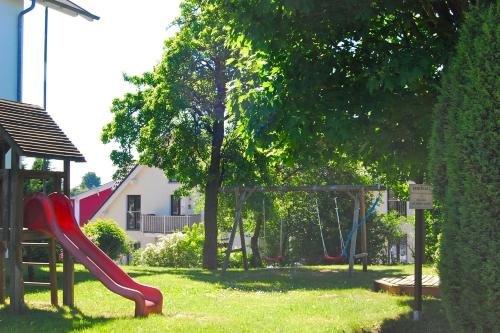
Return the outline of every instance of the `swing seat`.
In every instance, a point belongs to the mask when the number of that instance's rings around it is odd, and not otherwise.
[[[277,263],[279,263],[284,260],[284,257],[282,256],[264,256],[263,259],[268,262],[276,264]]]
[[[341,255],[339,256],[332,256],[326,255],[325,254],[324,259],[327,262],[331,262],[335,263],[340,262],[346,259],[347,258]]]

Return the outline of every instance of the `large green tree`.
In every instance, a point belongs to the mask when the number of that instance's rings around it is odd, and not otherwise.
[[[100,177],[97,176],[95,172],[87,172],[87,173],[83,175],[82,180],[81,187],[86,187],[84,188],[91,189],[97,187],[101,185],[101,181]]]
[[[235,44],[248,50],[237,61],[241,68],[253,74],[244,76],[248,81],[234,83],[239,98],[232,100],[232,106],[242,112],[242,132],[246,134],[249,145],[266,149],[292,160],[302,157],[316,159],[318,154],[328,154],[333,148],[343,150],[354,160],[361,160],[373,172],[386,178],[391,183],[413,179],[421,179],[426,169],[431,123],[431,111],[436,101],[437,87],[444,67],[448,62],[457,38],[457,33],[470,2],[465,0],[421,1],[363,0],[359,1],[285,0],[253,0],[242,2],[235,0],[207,0],[208,3],[217,3],[223,5]],[[317,142],[325,142],[323,152],[317,149]]]
[[[239,71],[227,61],[234,56],[235,50],[228,47],[226,41],[227,34],[217,6],[201,6],[201,1],[189,0],[181,3],[181,15],[175,22],[179,30],[174,36],[166,41],[162,61],[151,72],[139,77],[125,77],[125,79],[136,86],[136,91],[114,101],[112,109],[114,120],[104,128],[102,138],[105,143],[112,141],[118,142],[120,148],[111,154],[112,161],[124,171],[134,159],[134,149],[138,154],[140,163],[161,168],[168,177],[177,179],[182,185],[182,192],[196,187],[204,193],[205,232],[203,267],[215,270],[217,263],[217,222],[218,192],[222,184],[242,183],[244,179],[259,179],[259,172],[255,170],[259,163],[257,155],[251,162],[243,157],[243,143],[234,130],[238,124],[238,114],[228,112],[226,106],[228,91],[228,82],[235,79]]]
[[[436,108],[431,149],[431,167],[435,192],[443,204],[444,216],[441,244],[440,272],[445,306],[455,332],[500,332],[500,322],[498,316],[500,312],[500,246],[499,199],[500,170],[498,160],[500,153],[500,44],[500,1],[494,4],[479,6],[467,14],[465,24],[460,31],[460,38],[455,55],[443,79],[441,94]]]

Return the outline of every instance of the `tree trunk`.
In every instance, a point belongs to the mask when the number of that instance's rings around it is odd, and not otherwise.
[[[261,267],[262,265],[262,260],[261,258],[258,244],[260,235],[261,228],[263,221],[263,215],[261,214],[257,214],[257,216],[255,228],[253,236],[251,238],[251,242],[252,256],[251,265],[254,267]]]
[[[213,270],[217,269],[217,240],[218,230],[217,221],[218,199],[218,191],[222,181],[221,164],[221,153],[224,136],[224,122],[225,110],[226,88],[226,80],[224,70],[225,60],[219,58],[214,61],[215,69],[215,83],[217,94],[213,114],[214,118],[211,149],[211,156],[208,174],[208,178],[205,190],[205,239],[203,253],[203,268]]]
[[[219,186],[218,187],[219,179],[216,174],[214,175],[209,173],[210,179],[205,189],[205,207],[204,212],[205,217],[204,226],[205,237],[203,253],[203,268],[213,270],[217,269],[217,236],[218,232],[217,221],[218,192]],[[212,167],[213,162],[212,161],[210,167]]]

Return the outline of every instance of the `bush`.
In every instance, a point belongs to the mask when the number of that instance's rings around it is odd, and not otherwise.
[[[131,250],[130,241],[127,234],[111,219],[99,219],[94,222],[88,223],[83,227],[83,231],[88,238],[97,246],[111,258],[115,260],[119,258],[122,255],[129,254]]]
[[[177,232],[166,236],[162,236],[156,244],[148,244],[144,250],[135,253],[132,262],[136,264],[151,266],[176,267],[201,267],[204,237],[204,230],[202,224],[194,224],[191,229],[185,227],[183,233]]]
[[[413,216],[405,217],[407,216],[398,216],[397,211],[391,211],[387,214],[383,214],[375,215],[372,219],[372,221],[368,221],[367,233],[368,243],[369,263],[374,264],[391,264],[388,252],[392,245],[398,244],[404,234],[404,232],[402,228],[403,224],[413,224]]]
[[[487,5],[472,7],[465,20],[460,32],[456,53],[443,77],[441,93],[436,107],[431,146],[431,170],[435,192],[443,206],[445,219],[442,228],[440,263],[441,286],[446,311],[454,331],[465,332],[500,332],[500,323],[498,316],[500,309],[500,262],[498,253],[500,246],[500,232],[498,200],[498,186],[500,179],[498,163],[500,154],[499,121],[500,79],[500,24],[500,1]]]

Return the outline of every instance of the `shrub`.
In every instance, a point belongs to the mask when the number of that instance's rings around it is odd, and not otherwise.
[[[499,121],[500,79],[500,24],[500,1],[487,5],[471,7],[460,32],[456,53],[443,77],[441,93],[436,107],[431,146],[431,170],[435,192],[443,206],[445,219],[442,228],[440,264],[441,285],[446,312],[454,331],[469,332],[500,332],[500,323],[498,316],[500,309],[500,264],[498,252],[500,245],[500,225],[498,221],[498,186],[500,179],[498,163],[500,154]]]
[[[368,221],[367,231],[369,260],[370,263],[377,263],[390,264],[388,252],[392,245],[398,244],[404,233],[402,227],[403,224],[413,224],[414,216],[407,217],[398,215],[397,211],[391,211],[387,214],[380,214],[373,217],[372,221]]]
[[[202,263],[202,256],[204,237],[203,224],[194,224],[191,229],[185,227],[183,233],[177,232],[166,236],[162,236],[156,244],[148,244],[144,250],[134,255],[133,263],[150,266],[179,267],[199,267]]]
[[[88,223],[83,227],[83,231],[87,237],[112,259],[116,260],[122,255],[129,254],[131,250],[130,241],[126,233],[111,219],[99,219],[94,222]]]

